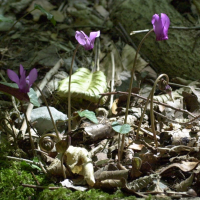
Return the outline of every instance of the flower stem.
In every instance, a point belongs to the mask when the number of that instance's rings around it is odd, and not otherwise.
[[[23,105],[21,101],[20,100],[22,110],[24,114],[27,125],[28,133],[29,133],[29,137],[31,145],[31,147],[33,152],[34,158],[36,156],[35,152],[34,148],[35,150],[34,142],[32,138],[32,136],[30,130],[30,126],[28,124],[29,122],[25,111]]]
[[[141,41],[137,49],[135,56],[133,65],[131,73],[131,79],[129,87],[127,102],[126,109],[124,124],[128,123],[127,122],[128,113],[130,101],[132,88],[133,80],[135,69],[137,58],[137,56],[139,52],[144,41],[151,32],[153,32],[153,29],[151,29],[144,37]],[[118,153],[118,161],[119,163],[123,152],[124,147],[125,135],[124,133],[122,136],[122,138],[121,147],[119,148]]]
[[[136,136],[136,140],[138,140],[140,128],[144,117],[145,111],[146,113],[147,106],[149,102],[152,92],[152,90],[148,97],[146,102],[145,107],[140,118],[140,119],[137,131]]]
[[[72,131],[71,130],[71,79],[73,64],[75,57],[76,54],[79,47],[79,43],[76,47],[76,49],[74,51],[71,63],[70,71],[69,76],[68,92],[68,132]]]
[[[150,110],[150,112],[151,126],[154,137],[154,141],[156,145],[156,149],[158,146],[158,144],[156,135],[154,121],[155,123],[153,108],[153,98],[156,87],[156,86],[158,82],[161,78],[161,77],[165,76],[167,80],[166,79],[167,83],[166,82],[167,86],[169,82],[169,79],[167,75],[165,74],[161,74],[156,80],[154,83],[154,86],[153,87],[150,95],[151,95]],[[138,129],[140,128],[139,126]]]
[[[38,90],[40,92],[43,99],[47,108],[52,121],[52,123],[54,127],[58,141],[60,141],[60,139],[58,131],[53,118],[50,110],[46,99],[39,87],[35,84],[34,85]]]
[[[147,108],[148,103],[151,97],[150,108],[150,112],[151,126],[152,132],[154,136],[154,141],[156,145],[156,149],[158,146],[157,137],[155,129],[154,120],[155,122],[154,117],[153,102],[153,98],[157,83],[158,83],[160,79],[164,76],[166,77],[166,84],[170,83],[169,82],[169,79],[167,75],[165,74],[161,74],[156,80],[154,83],[154,85],[151,91],[151,92],[148,97],[147,101],[145,105],[145,107],[141,116],[137,131],[136,137],[136,141],[138,139],[139,135],[140,128],[144,117],[145,112]]]

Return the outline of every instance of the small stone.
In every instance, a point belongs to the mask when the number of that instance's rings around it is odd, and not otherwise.
[[[38,108],[32,110],[31,115],[31,122],[35,122],[33,126],[37,129],[38,133],[39,134],[41,135],[47,132],[47,131],[51,131],[51,133],[54,129],[54,127],[52,123],[51,118],[49,114],[48,110],[46,106]],[[66,128],[66,120],[68,119],[66,114],[64,114],[53,107],[49,107],[55,123],[55,125],[57,121],[57,128],[60,133],[62,133]]]

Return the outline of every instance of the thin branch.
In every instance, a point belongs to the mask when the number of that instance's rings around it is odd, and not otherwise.
[[[61,188],[66,188],[64,187],[54,187],[42,186],[34,185],[26,184],[22,184],[22,186],[31,188],[42,189],[46,189],[53,190]]]
[[[193,114],[186,110],[178,108],[176,108],[170,105],[156,101],[154,101],[152,102],[160,105],[164,105],[163,106],[171,108],[177,111],[185,113],[193,117],[193,118],[197,118],[195,117],[199,118],[200,116],[194,116]],[[128,92],[124,92],[119,91],[115,92],[103,93],[99,94],[101,95],[101,97],[99,100],[100,103],[101,98],[104,98],[102,97],[104,96],[112,95],[115,94],[113,95],[119,94],[128,95]],[[131,93],[131,97],[132,96],[143,99],[143,100],[147,101],[147,98],[146,98],[134,93]],[[99,102],[98,104],[99,106]]]

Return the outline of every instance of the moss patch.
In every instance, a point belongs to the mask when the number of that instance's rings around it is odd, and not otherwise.
[[[24,184],[37,185],[36,181],[33,176],[31,172],[33,172],[37,180],[41,186],[55,186],[50,179],[38,170],[33,168],[27,164],[25,166],[24,162],[15,161],[7,159],[2,156],[16,154],[16,150],[11,150],[11,148],[5,148],[5,144],[0,146],[0,200],[12,200],[10,199],[20,200],[75,200],[73,199],[80,200],[97,200],[102,199],[111,200],[115,199],[116,200],[121,200],[125,199],[127,200],[131,199],[132,200],[137,199],[133,196],[128,196],[119,190],[113,194],[110,194],[97,189],[93,189],[84,192],[80,191],[72,191],[66,188],[60,188],[55,190],[43,189],[45,190],[31,188],[22,186]],[[56,186],[60,186],[58,183]]]

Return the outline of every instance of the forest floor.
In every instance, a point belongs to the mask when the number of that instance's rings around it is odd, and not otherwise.
[[[199,181],[200,172],[199,139],[200,131],[199,116],[200,100],[199,96],[200,82],[182,79],[181,77],[170,77],[172,81],[168,84],[167,75],[162,75],[155,84],[155,80],[160,76],[151,66],[145,56],[137,55],[136,70],[131,90],[130,107],[127,107],[128,91],[131,78],[131,70],[135,59],[136,49],[134,42],[122,26],[116,27],[109,17],[113,2],[109,1],[72,0],[66,1],[29,0],[25,1],[8,0],[1,2],[0,25],[1,40],[0,51],[0,72],[1,84],[6,84],[10,87],[16,87],[7,75],[7,68],[18,73],[20,64],[28,72],[35,68],[38,74],[36,84],[45,96],[57,126],[55,130],[47,110],[45,101],[38,91],[37,87],[33,85],[28,101],[19,101],[21,93],[0,87],[0,162],[0,199],[115,199],[155,199],[192,198],[200,196]],[[75,37],[76,31],[83,31],[88,35],[93,31],[100,31],[100,37],[96,38],[94,48],[87,51],[81,46],[77,47],[78,43]],[[193,15],[192,11],[180,8],[192,7],[191,2],[175,4],[172,0],[172,5],[183,15]],[[68,89],[70,69],[72,65],[71,104],[68,100],[69,94]],[[28,124],[24,118],[24,112],[30,120]]]

